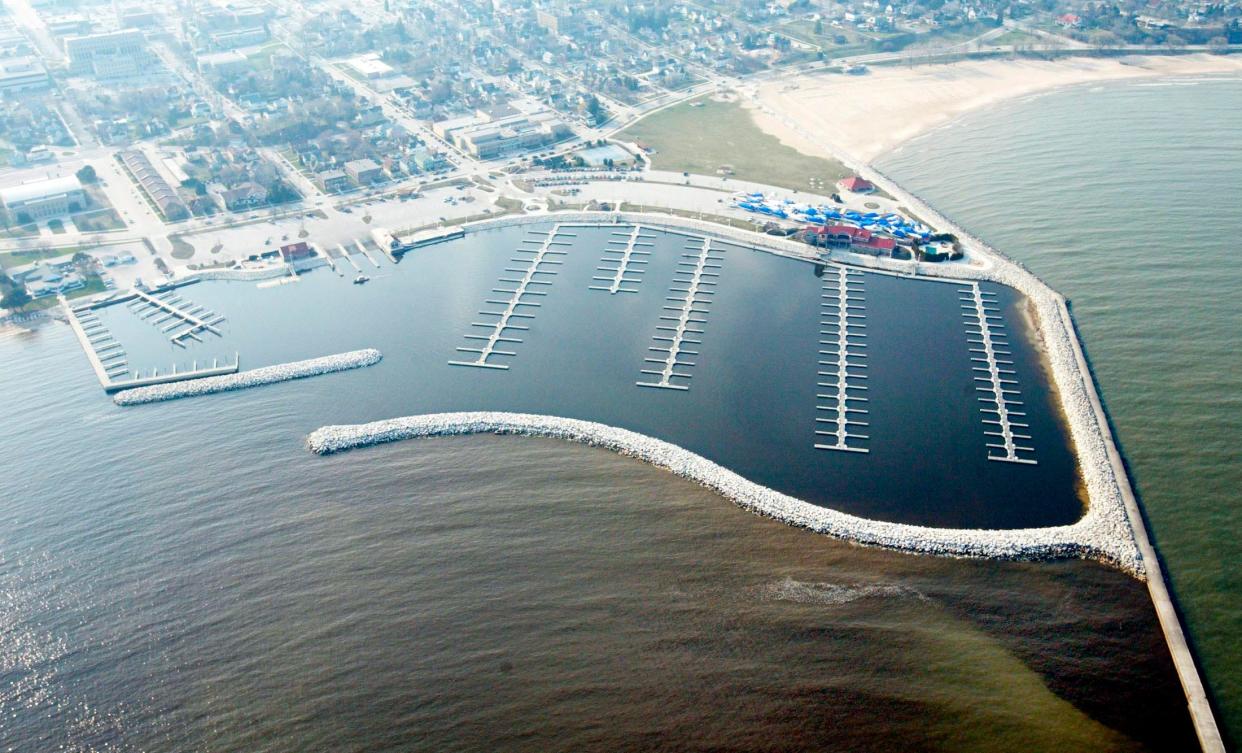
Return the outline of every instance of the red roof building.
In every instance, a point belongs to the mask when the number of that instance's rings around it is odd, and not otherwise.
[[[1069,13],[1058,16],[1057,23],[1062,26],[1068,28],[1077,28],[1081,26],[1082,21],[1079,15]]]
[[[853,249],[863,249],[879,253],[887,253],[893,251],[896,246],[896,239],[878,236],[866,229],[843,225],[826,225],[824,226],[810,226],[806,228],[807,235],[812,236],[821,245],[837,244],[849,246]]]
[[[839,189],[855,193],[870,193],[875,191],[875,185],[869,181],[858,176],[851,176],[836,182]]]
[[[280,254],[286,262],[291,262],[313,257],[314,252],[306,242],[295,242],[297,243],[288,244],[280,247]]]

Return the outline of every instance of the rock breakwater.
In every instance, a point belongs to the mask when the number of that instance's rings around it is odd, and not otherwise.
[[[194,379],[121,391],[114,395],[116,405],[129,406],[241,389],[375,365],[383,358],[381,352],[375,349],[364,349],[339,354],[260,368],[227,375]]]
[[[652,464],[700,484],[724,496],[745,509],[821,533],[860,544],[933,555],[1014,560],[1079,558],[1099,560],[1142,578],[1143,565],[1126,527],[1119,531],[1116,518],[1093,506],[1081,520],[1069,526],[1004,530],[948,529],[886,522],[862,518],[812,504],[755,483],[703,457],[665,441],[623,429],[587,421],[540,415],[500,412],[456,412],[403,417],[365,424],[324,426],[309,435],[306,446],[317,454],[330,454],[359,447],[414,438],[488,433],[548,437],[605,448]]]

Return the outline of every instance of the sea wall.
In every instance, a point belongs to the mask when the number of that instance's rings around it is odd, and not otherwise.
[[[116,405],[129,406],[241,389],[375,365],[382,359],[382,354],[377,349],[364,349],[323,357],[259,368],[227,375],[187,380],[126,390],[116,393],[113,398]]]
[[[191,272],[181,279],[190,280],[220,280],[243,281],[254,281],[274,278],[291,274],[292,268],[287,264],[279,264],[277,265],[269,265],[257,268],[245,268],[239,269],[231,268],[204,269]]]
[[[694,453],[667,442],[634,432],[589,421],[530,414],[498,412],[459,412],[404,417],[358,425],[325,426],[308,435],[307,447],[317,454],[329,454],[365,446],[414,438],[485,433],[508,434],[555,438],[600,447],[648,462],[702,485],[730,499],[743,508],[790,524],[860,544],[934,555],[1015,560],[1086,558],[1105,562],[1139,577],[1143,564],[1125,538],[1120,540],[1110,518],[1090,512],[1073,525],[1030,529],[994,530],[933,528],[866,519],[815,505],[760,485]]]

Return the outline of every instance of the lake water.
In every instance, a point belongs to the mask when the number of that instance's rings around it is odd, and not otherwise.
[[[1190,632],[1232,738],[1242,735],[1242,594],[1239,492],[1242,485],[1242,274],[1237,240],[1242,208],[1242,80],[1208,78],[1077,88],[975,114],[917,140],[881,162],[881,167],[997,248],[1020,260],[1070,299],[1098,380]]]
[[[860,549],[757,517],[684,480],[606,451],[536,439],[485,436],[400,443],[327,457],[312,456],[301,444],[314,427],[439,409],[505,407],[605,420],[670,438],[726,462],[773,457],[743,469],[750,476],[856,512],[910,520],[1072,518],[1074,495],[1010,492],[1004,504],[912,500],[955,463],[988,467],[977,415],[965,409],[969,356],[950,285],[867,279],[869,370],[879,397],[867,456],[812,451],[820,279],[808,265],[729,249],[687,393],[635,388],[674,276],[656,257],[633,297],[585,291],[599,248],[570,255],[506,373],[447,366],[524,231],[514,229],[418,254],[359,288],[323,269],[277,289],[217,283],[187,287],[183,295],[229,316],[225,338],[183,355],[144,322],[110,322],[141,368],[241,351],[244,368],[373,345],[386,353],[381,366],[255,390],[122,410],[104,397],[67,326],[0,336],[0,392],[8,409],[0,436],[0,742],[14,750],[180,751],[421,750],[1190,750],[1195,742],[1144,585],[1092,562],[1025,564],[945,560]],[[1067,92],[977,116],[894,157],[890,169],[1070,295],[1199,647],[1230,722],[1236,719],[1236,546],[1237,318],[1235,269],[1224,265],[1239,170],[1238,89],[1209,84],[1166,91],[1129,87]],[[1042,380],[1031,348],[1015,336],[1023,395],[1038,405]],[[1053,473],[1056,426],[1037,445],[1039,473],[1073,482]],[[938,387],[931,407],[899,394],[922,376]],[[866,466],[906,469],[887,485]],[[1172,121],[1194,133],[1168,144]],[[1128,153],[1127,129],[1148,148]]]

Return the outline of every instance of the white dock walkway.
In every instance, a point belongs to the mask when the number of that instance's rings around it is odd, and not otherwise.
[[[169,338],[173,344],[184,345],[183,340],[188,339],[201,340],[198,333],[205,331],[222,336],[217,326],[224,321],[225,317],[217,315],[201,306],[186,302],[178,295],[170,291],[155,295],[134,287],[131,292],[142,305],[135,309],[138,314],[155,325],[160,326],[163,332],[170,333]]]
[[[987,443],[989,460],[1035,465],[1034,448],[1030,445],[1029,425],[1024,422],[1025,412],[1017,409],[1023,406],[1004,324],[995,293],[983,291],[977,282],[959,290],[963,317],[965,321],[976,390],[983,394],[978,397]]]
[[[866,380],[865,274],[843,266],[831,265],[825,271],[822,286],[818,357],[815,435],[821,439],[814,444],[814,449],[862,453],[870,452],[863,444],[871,438],[869,434],[858,433],[857,429],[869,427],[867,398],[858,394],[868,389],[862,382]]]
[[[644,360],[661,368],[642,368],[641,373],[657,377],[655,381],[637,381],[637,386],[685,391],[690,388],[680,380],[688,381],[693,375],[687,370],[678,371],[678,367],[689,369],[695,365],[693,361],[680,360],[685,356],[695,356],[699,353],[684,346],[702,344],[697,336],[702,334],[708,311],[722,264],[724,249],[714,247],[711,238],[700,238],[692,241],[683,257],[688,260],[679,263],[671,291],[682,295],[665,297],[667,301],[678,304],[662,307],[667,313],[660,316],[662,323],[656,327],[657,333],[653,338],[657,344],[648,350],[665,353],[663,358],[648,357]]]
[[[543,304],[527,299],[546,296],[546,292],[532,288],[552,285],[549,277],[556,275],[555,267],[563,262],[551,257],[564,255],[568,252],[559,247],[571,245],[571,241],[557,239],[576,237],[562,230],[558,223],[549,231],[532,231],[532,235],[541,236],[522,242],[539,244],[536,249],[519,248],[511,262],[526,265],[522,267],[505,267],[507,273],[520,273],[521,277],[501,277],[499,283],[513,284],[514,288],[496,287],[491,292],[509,295],[507,299],[487,299],[485,303],[503,307],[499,311],[483,310],[478,313],[486,317],[496,317],[494,322],[472,322],[471,326],[491,331],[486,334],[467,334],[465,339],[479,341],[482,347],[456,347],[457,352],[478,354],[473,360],[449,360],[450,365],[507,370],[509,365],[489,362],[493,356],[515,356],[515,351],[501,349],[503,345],[522,343],[521,338],[513,336],[508,330],[525,331],[530,327],[513,321],[534,319],[534,314],[526,312]]]
[[[636,225],[629,231],[612,231],[608,246],[616,246],[604,249],[604,256],[596,271],[610,274],[594,276],[592,279],[598,283],[608,283],[590,285],[588,289],[604,291],[614,294],[621,292],[638,293],[636,286],[640,283],[647,260],[642,258],[650,255],[649,248],[653,247],[654,235],[642,235],[642,225]]]

